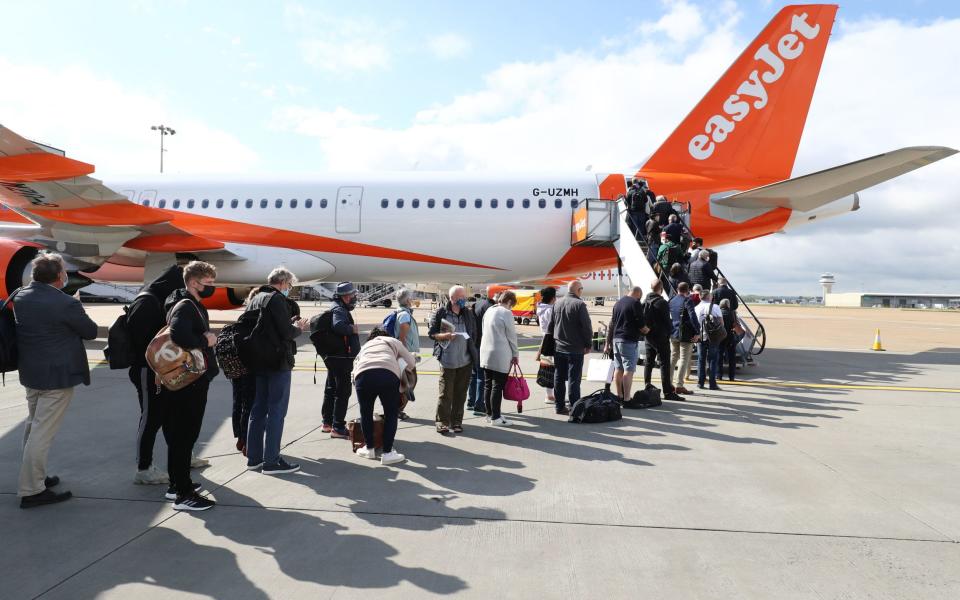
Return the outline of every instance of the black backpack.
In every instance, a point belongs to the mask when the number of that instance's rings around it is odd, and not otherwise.
[[[662,405],[661,394],[661,390],[651,385],[645,389],[636,391],[631,399],[623,401],[622,408],[635,409],[643,409],[650,408]]]
[[[582,397],[571,407],[568,423],[598,423],[619,420],[623,418],[617,396],[604,389]]]
[[[9,307],[10,302],[20,290],[19,288],[11,293],[7,299],[0,304],[0,373],[4,373],[14,371],[18,369],[18,361],[17,336],[15,314]]]
[[[128,323],[129,313],[134,303],[141,298],[148,296],[159,304],[159,299],[148,293],[141,293],[131,303],[123,308],[123,312],[108,329],[107,344],[103,351],[110,369],[127,369],[131,367],[136,359]]]
[[[724,325],[722,317],[712,314],[712,308],[715,304],[711,301],[710,307],[703,320],[702,327],[703,331],[702,338],[708,340],[711,345],[719,345],[727,336],[727,331]]]
[[[257,372],[274,370],[280,367],[284,354],[283,343],[269,316],[269,303],[274,300],[272,296],[263,306],[256,310],[246,310],[237,321],[239,340],[239,357],[244,366],[250,371]]]
[[[332,330],[333,309],[329,309],[311,318],[310,323],[310,339],[319,355],[325,359],[332,356],[349,357],[349,347],[345,336],[336,335]]]
[[[256,320],[245,316],[246,312],[240,316],[237,322],[224,326],[217,337],[217,342],[214,350],[219,364],[225,376],[229,379],[237,379],[249,373],[249,369],[243,361],[241,349],[243,345],[243,340],[248,337],[253,330]]]

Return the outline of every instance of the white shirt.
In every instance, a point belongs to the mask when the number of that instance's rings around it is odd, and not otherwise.
[[[713,304],[711,309],[711,303],[709,302],[701,301],[695,308],[695,312],[698,318],[699,323],[702,327],[704,320],[708,313],[712,314],[722,319],[722,312],[718,304]]]

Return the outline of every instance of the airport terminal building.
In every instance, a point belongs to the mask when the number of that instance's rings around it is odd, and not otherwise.
[[[829,307],[862,307],[907,308],[960,309],[960,294],[917,294],[862,292],[853,292],[851,293],[829,293],[825,295],[825,305]]]

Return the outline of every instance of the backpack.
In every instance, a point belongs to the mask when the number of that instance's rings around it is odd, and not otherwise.
[[[243,361],[241,350],[244,338],[248,337],[252,331],[255,320],[243,317],[248,313],[242,313],[237,322],[224,326],[217,337],[217,342],[214,349],[219,364],[228,379],[237,379],[251,372]]]
[[[9,304],[21,288],[19,288],[9,295],[7,299],[0,303],[0,373],[4,373],[14,371],[18,369],[18,358],[16,321],[14,312],[10,309]]]
[[[123,307],[123,312],[108,329],[107,344],[103,351],[110,369],[127,369],[131,367],[135,360],[132,336],[129,330],[129,313],[136,301],[144,297],[149,297],[159,304],[160,300],[150,293],[141,293],[128,305]]]
[[[607,390],[603,389],[582,397],[571,407],[568,423],[596,423],[619,420],[623,418],[617,397]]]
[[[669,242],[661,247],[659,251],[658,261],[664,272],[669,272],[670,267],[675,263],[679,263],[681,261],[683,253],[683,249],[674,242]]]
[[[719,345],[727,336],[727,331],[724,325],[722,317],[712,314],[712,308],[715,304],[711,300],[710,308],[704,318],[702,326],[703,333],[702,337],[708,339],[710,344],[715,345]]]
[[[636,391],[631,399],[625,400],[622,404],[622,408],[637,409],[643,409],[650,408],[662,405],[661,396],[661,390],[651,385],[645,389]]]
[[[392,337],[396,338],[397,334],[396,327],[398,315],[398,311],[393,311],[386,316],[382,322],[382,328]]]
[[[323,358],[330,356],[336,356],[349,357],[349,349],[347,341],[344,336],[339,336],[332,331],[333,309],[328,309],[322,313],[311,318],[310,321],[310,339],[319,355]]]

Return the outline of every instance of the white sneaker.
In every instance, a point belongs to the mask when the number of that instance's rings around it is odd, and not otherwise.
[[[496,426],[510,426],[511,422],[501,416],[500,418],[491,420],[491,425]]]
[[[208,459],[199,457],[193,455],[191,459],[190,468],[193,469],[202,468],[206,467],[210,465],[210,461]]]
[[[371,459],[377,459],[377,450],[374,448],[369,448],[364,446],[359,448],[356,453],[358,457],[362,458]]]
[[[387,465],[399,463],[403,462],[405,460],[405,456],[401,454],[394,450],[383,454],[381,458],[381,462],[383,465]]]
[[[168,474],[160,470],[156,466],[152,465],[146,469],[137,471],[134,480],[134,484],[145,485],[154,485],[169,484],[169,479]]]
[[[550,405],[554,405],[556,404],[555,399],[547,398],[545,398],[544,401],[545,404]]]

